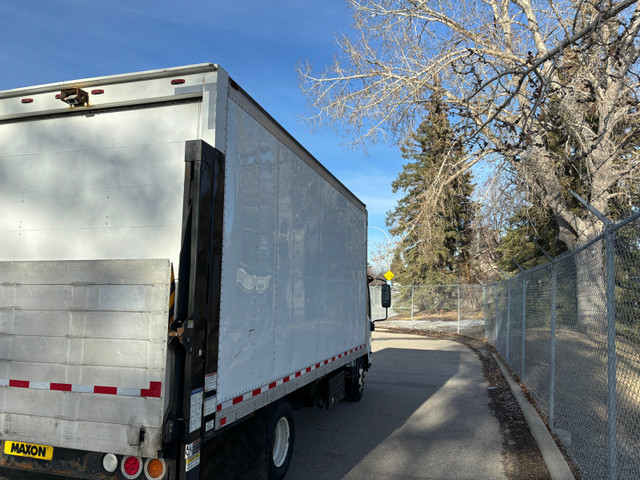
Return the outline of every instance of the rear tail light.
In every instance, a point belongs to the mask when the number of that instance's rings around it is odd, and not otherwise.
[[[123,458],[121,465],[121,471],[124,477],[128,480],[133,480],[139,477],[143,469],[142,460],[138,457],[132,456],[128,456]]]
[[[166,474],[166,462],[162,459],[148,459],[145,464],[144,469],[146,478],[149,480],[160,480],[164,478]]]
[[[172,80],[171,81],[171,85],[178,85],[183,84],[185,83],[185,79],[174,79]]]

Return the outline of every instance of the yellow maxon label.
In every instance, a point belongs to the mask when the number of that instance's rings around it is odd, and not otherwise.
[[[4,453],[10,455],[21,456],[45,460],[52,460],[54,447],[37,445],[19,442],[5,441],[4,444]]]

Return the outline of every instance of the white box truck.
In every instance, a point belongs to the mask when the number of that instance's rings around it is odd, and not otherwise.
[[[284,478],[294,443],[292,408],[315,405],[330,406],[344,397],[357,401],[362,394],[364,371],[369,368],[371,322],[366,270],[367,214],[365,206],[280,126],[216,64],[200,65],[44,85],[0,92],[0,479],[34,478],[133,479]]]

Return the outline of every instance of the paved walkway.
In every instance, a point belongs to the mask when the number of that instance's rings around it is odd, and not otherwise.
[[[490,412],[487,384],[482,373],[482,365],[476,354],[463,345],[454,342],[410,335],[375,332],[373,343],[373,365],[365,380],[365,394],[360,403],[341,402],[331,410],[305,409],[296,413],[296,445],[287,480],[328,480],[337,479],[360,480],[381,480],[456,479],[493,480],[506,479],[502,462],[502,440],[498,422]]]

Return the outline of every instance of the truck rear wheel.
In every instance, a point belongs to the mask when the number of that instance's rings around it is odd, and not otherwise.
[[[359,359],[355,361],[355,366],[350,368],[351,372],[346,382],[346,394],[345,398],[349,401],[354,402],[360,401],[363,395],[365,370],[364,366],[361,360]]]
[[[269,466],[269,480],[281,480],[285,476],[290,464],[295,436],[295,432],[291,405],[286,401],[282,401],[273,406],[270,416],[269,425],[269,443],[270,447]]]

